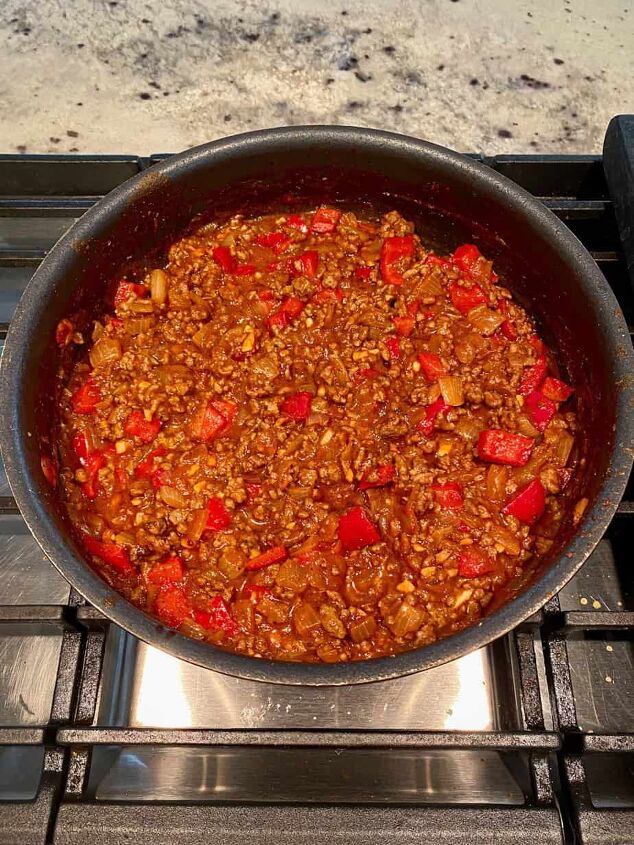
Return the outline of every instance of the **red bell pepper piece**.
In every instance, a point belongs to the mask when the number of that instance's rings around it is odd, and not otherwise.
[[[192,616],[192,609],[188,599],[183,589],[179,587],[171,585],[165,585],[156,596],[154,608],[161,621],[170,628],[177,628],[188,618]]]
[[[372,266],[367,266],[362,265],[355,267],[354,272],[355,277],[363,280],[368,279],[371,274],[372,270]]]
[[[444,268],[448,268],[452,266],[452,262],[448,259],[437,255],[433,253],[429,253],[425,259],[425,263],[430,265],[437,266]]]
[[[87,378],[89,379],[71,395],[71,404],[74,411],[81,414],[90,414],[94,412],[97,406],[102,400],[102,396],[99,388],[91,378]]]
[[[114,303],[115,309],[122,305],[125,302],[133,298],[143,298],[149,293],[149,289],[144,285],[121,280],[118,285],[114,298]]]
[[[545,510],[545,490],[540,480],[535,478],[514,495],[505,506],[502,510],[502,514],[515,516],[520,522],[531,525],[539,519]]]
[[[415,324],[415,320],[414,316],[399,316],[393,318],[393,321],[396,333],[401,337],[409,337],[414,330]]]
[[[555,402],[565,402],[574,392],[573,388],[568,385],[564,382],[556,378],[548,376],[544,380],[541,386],[541,393],[549,399]]]
[[[170,470],[160,467],[151,473],[151,481],[153,488],[157,490],[163,486],[167,486],[171,487],[174,486],[174,480]]]
[[[206,441],[216,438],[230,428],[237,412],[237,406],[232,402],[225,400],[213,399],[197,411],[192,420],[191,429],[193,434],[201,440]]]
[[[540,354],[539,358],[535,364],[525,369],[521,378],[518,390],[519,394],[523,396],[527,396],[531,393],[539,388],[547,373],[548,368],[546,359],[544,355]]]
[[[533,438],[499,429],[487,429],[480,432],[477,448],[478,458],[490,462],[515,466],[523,466],[528,460],[534,445]]]
[[[243,592],[248,595],[253,595],[258,597],[272,593],[272,587],[264,585],[256,584],[245,584],[243,588]]]
[[[288,556],[286,549],[282,546],[276,546],[249,560],[245,568],[246,571],[256,571],[278,562],[285,560]]]
[[[338,287],[334,289],[328,288],[321,288],[316,291],[312,298],[312,301],[320,304],[326,302],[334,300],[340,303],[343,299],[344,295],[342,288]]]
[[[280,409],[283,414],[294,420],[301,421],[306,420],[310,414],[313,395],[309,392],[298,392],[288,396],[281,404]]]
[[[467,313],[473,308],[486,302],[487,298],[484,292],[480,286],[475,284],[470,287],[466,287],[456,282],[452,282],[449,286],[449,294],[454,307],[463,314]]]
[[[500,328],[502,333],[509,341],[513,341],[517,339],[518,334],[516,329],[512,323],[507,319],[501,324]]]
[[[231,526],[231,516],[224,503],[221,498],[213,496],[209,499],[208,506],[208,516],[205,529],[214,533],[222,531]]]
[[[157,586],[162,586],[174,584],[180,581],[184,577],[185,571],[181,558],[177,556],[172,555],[155,564],[149,572],[147,578],[148,582]]]
[[[209,604],[209,611],[194,609],[194,620],[203,628],[216,631],[221,630],[230,635],[236,635],[239,631],[239,627],[231,616],[229,609],[227,604],[221,596],[217,595],[212,598]]]
[[[46,455],[42,455],[40,463],[43,474],[49,484],[53,487],[57,487],[58,475],[57,466],[51,457]]]
[[[124,425],[124,432],[130,436],[138,437],[145,443],[149,443],[155,439],[161,428],[161,421],[153,417],[149,422],[145,417],[142,411],[137,409],[131,412],[127,418]]]
[[[432,485],[432,489],[436,502],[444,509],[455,509],[460,508],[464,505],[463,488],[458,482],[447,482],[445,483],[437,483]]]
[[[87,436],[84,432],[77,432],[72,439],[72,444],[73,450],[81,466],[84,466],[87,458],[92,450],[90,449]]]
[[[505,319],[500,328],[502,333],[509,341],[513,341],[517,339],[518,333],[516,328],[512,322],[508,319]],[[497,303],[498,309],[502,315],[507,316],[508,310],[507,302],[504,298],[500,298]]]
[[[246,482],[245,486],[248,496],[250,500],[254,498],[262,492],[263,486],[262,484],[251,482]]]
[[[361,383],[363,381],[379,377],[380,375],[379,371],[372,367],[368,367],[357,371],[353,378],[354,383],[357,384]]]
[[[83,534],[83,542],[86,549],[90,554],[98,557],[118,571],[125,574],[134,568],[127,551],[123,546],[114,543],[104,542],[88,534]]]
[[[136,466],[134,471],[137,478],[150,478],[155,471],[154,466],[154,458],[166,456],[167,452],[164,447],[160,446],[153,450]]]
[[[494,571],[495,567],[493,560],[480,549],[473,546],[463,547],[458,560],[458,571],[460,576],[468,578],[479,577],[490,573]]]
[[[396,474],[395,468],[392,463],[369,468],[364,474],[358,486],[361,491],[368,489],[386,486],[394,481]]]
[[[286,225],[304,234],[308,233],[308,225],[304,219],[300,216],[295,214],[291,214],[287,216]]]
[[[415,249],[413,235],[390,237],[384,239],[381,249],[380,258],[380,270],[382,279],[388,284],[401,285],[404,281],[400,268],[405,260],[413,258]]]
[[[435,423],[437,416],[449,407],[441,395],[432,403],[425,407],[425,418],[418,423],[418,429],[427,436],[431,435],[435,427]]]
[[[473,244],[464,244],[456,248],[452,256],[453,263],[457,265],[459,269],[466,273],[471,274],[476,267],[480,258],[482,257],[478,247]]]
[[[301,300],[293,296],[288,296],[282,302],[280,308],[282,312],[290,319],[294,319],[301,314],[305,306]]]
[[[539,390],[535,390],[525,398],[524,403],[533,424],[542,433],[556,412],[557,408],[556,404]]]
[[[283,252],[291,242],[291,237],[285,233],[275,231],[257,235],[255,239],[256,243],[260,246],[271,250],[277,255]]]
[[[430,352],[423,352],[419,354],[418,359],[425,377],[428,382],[435,382],[441,376],[447,373],[445,366],[438,355]]]
[[[236,266],[235,271],[235,275],[240,276],[246,276],[251,275],[255,273],[257,268],[254,264],[244,263]]]
[[[396,360],[400,358],[400,346],[399,337],[387,337],[385,342],[389,354],[391,359]]]
[[[314,250],[310,250],[290,260],[293,275],[301,275],[312,279],[317,273],[319,262],[319,253]]]
[[[326,234],[334,231],[341,216],[341,211],[333,208],[321,207],[315,211],[312,220],[311,227],[311,231],[320,234]]]
[[[339,518],[338,529],[338,537],[345,551],[350,551],[360,549],[380,541],[381,537],[378,531],[362,507],[358,506],[348,511]]]
[[[289,296],[283,300],[278,310],[268,318],[267,323],[270,330],[283,328],[286,326],[302,312],[305,306],[301,300],[293,296]]]
[[[218,246],[212,249],[212,255],[217,264],[221,267],[224,272],[229,274],[235,271],[237,264],[237,260],[228,247],[224,246]]]
[[[73,324],[67,319],[62,319],[58,324],[56,328],[55,337],[56,342],[59,347],[63,348],[69,344],[72,338],[73,332],[74,331]]]
[[[98,473],[100,469],[106,465],[106,459],[104,454],[98,450],[96,450],[88,454],[83,463],[87,475],[87,479],[82,485],[82,489],[87,498],[92,499],[96,498],[98,487]]]

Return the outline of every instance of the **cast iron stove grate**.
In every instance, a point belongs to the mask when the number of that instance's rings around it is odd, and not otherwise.
[[[630,563],[634,533],[632,484],[603,540],[580,574],[538,614],[502,640],[469,657],[412,678],[350,689],[302,690],[237,681],[166,658],[109,623],[66,585],[44,558],[19,515],[2,470],[0,486],[0,845],[42,843],[207,843],[373,843],[572,843],[614,845],[634,842],[634,659],[634,580]],[[5,156],[0,156],[0,337],[4,336],[19,296],[44,254],[71,223],[105,193],[163,156]],[[584,242],[616,293],[630,326],[634,325],[634,297],[600,156],[499,156],[482,160],[540,197]],[[613,124],[613,140],[633,139],[634,120]]]

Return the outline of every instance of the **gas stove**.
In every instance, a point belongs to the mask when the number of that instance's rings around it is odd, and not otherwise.
[[[19,514],[4,475],[0,469],[0,845],[42,843],[107,845],[204,843],[280,845],[463,843],[622,845],[634,842],[634,585],[630,545],[634,540],[634,489],[632,484],[605,536],[580,573],[544,609],[505,638],[449,664],[406,678],[355,687],[299,688],[238,680],[186,664],[134,639],[83,602],[46,560]],[[105,192],[165,156],[22,156],[0,155],[0,338],[4,337],[17,302],[34,269],[61,234]],[[478,156],[484,163],[536,194],[587,246],[615,292],[631,327],[634,323],[634,293],[627,272],[626,254],[634,245],[620,238],[600,156]],[[634,120],[613,124],[611,148],[627,176],[634,154]]]

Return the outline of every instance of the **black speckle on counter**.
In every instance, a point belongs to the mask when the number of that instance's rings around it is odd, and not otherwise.
[[[75,138],[79,137],[79,132],[75,130],[67,130],[66,134],[68,137]]]
[[[480,84],[479,80],[475,77],[470,79],[469,84],[472,86],[479,86]]]
[[[363,107],[363,103],[357,100],[350,100],[346,105],[346,111],[356,111]]]
[[[388,107],[389,110],[398,114],[403,113],[404,107],[399,103],[396,104]]]
[[[507,129],[503,128],[499,128],[497,133],[498,137],[507,139],[513,137],[512,133]]]
[[[152,87],[158,90],[162,89],[161,88],[161,85],[155,81],[151,81],[147,84]]]
[[[150,100],[152,95],[148,92],[142,92],[138,95],[140,99],[145,100]]]
[[[520,75],[516,83],[518,87],[523,87],[535,90],[543,90],[548,89],[551,87],[550,83],[537,79],[525,73]]]
[[[336,80],[332,77],[328,77],[327,79],[326,77],[325,83],[326,85],[330,85],[334,83],[335,81]]]
[[[279,12],[275,12],[270,15],[268,19],[269,23],[273,24],[277,24],[279,22],[280,18],[280,14]]]
[[[182,37],[183,35],[191,32],[191,30],[187,27],[179,25],[176,30],[173,30],[166,33],[166,37],[172,39],[176,39]]]
[[[258,41],[260,37],[260,33],[245,33],[241,35],[241,38],[249,43],[254,43]]]
[[[232,119],[232,115],[229,113],[224,115],[223,119],[225,123],[230,122]]]
[[[341,13],[342,16],[346,16],[348,15],[348,11],[346,10],[342,10]]]
[[[393,45],[387,45],[382,48],[384,53],[388,55],[392,55],[395,53],[396,49]]]
[[[27,150],[27,146],[23,144],[19,144],[21,145],[16,145],[16,150],[20,153],[25,153]]]
[[[58,137],[54,136],[50,136],[49,141],[52,143],[56,144],[60,142],[62,140]]]
[[[76,104],[78,107],[82,107],[83,106],[83,102],[79,101],[81,102],[77,102]]]
[[[79,43],[75,46],[79,49],[83,49],[85,46],[85,44],[83,43]]]
[[[559,58],[554,58],[553,60],[554,64],[559,65],[563,65],[565,61]]]
[[[360,82],[364,83],[372,79],[372,75],[361,71],[356,70],[354,75]]]
[[[445,65],[443,64],[439,64],[436,69],[439,71],[443,71],[445,69]]]
[[[141,21],[141,23],[146,24],[150,24],[151,22],[151,20],[147,18],[142,18]]]
[[[358,65],[358,58],[354,55],[347,55],[341,57],[338,62],[338,69],[343,71],[347,71],[356,68]]]

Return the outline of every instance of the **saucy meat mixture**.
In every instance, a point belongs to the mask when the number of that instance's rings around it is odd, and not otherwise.
[[[424,645],[475,622],[503,585],[520,577],[527,561],[548,551],[563,516],[563,491],[572,475],[575,417],[567,402],[574,390],[556,376],[553,360],[528,317],[475,246],[466,243],[444,258],[425,248],[409,222],[394,211],[371,221],[326,206],[313,211],[202,225],[171,247],[166,265],[140,278],[119,281],[112,311],[95,322],[90,342],[66,319],[58,326],[58,344],[86,344],[64,390],[59,438],[60,487],[91,564],[122,594],[169,626],[243,654],[287,660],[336,662],[387,655]],[[57,484],[55,463],[44,458],[44,474]]]

